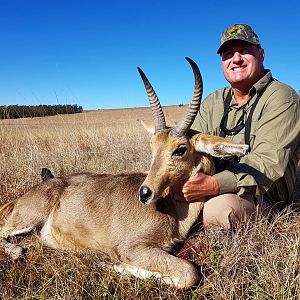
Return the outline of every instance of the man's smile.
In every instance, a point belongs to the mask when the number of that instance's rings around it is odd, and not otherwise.
[[[235,72],[243,71],[246,67],[247,66],[239,66],[237,67],[232,67],[231,70]]]

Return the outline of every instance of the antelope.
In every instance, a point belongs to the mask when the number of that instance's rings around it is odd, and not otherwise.
[[[45,168],[42,173],[43,181],[19,198],[3,205],[0,210],[0,245],[12,259],[17,259],[25,252],[21,246],[10,242],[10,238],[17,235],[30,233],[36,228],[44,245],[56,249],[71,251],[81,251],[85,249],[97,250],[108,255],[111,259],[110,267],[123,274],[132,275],[143,279],[154,277],[166,284],[185,289],[196,285],[199,280],[198,271],[192,263],[171,254],[172,247],[179,241],[186,239],[190,229],[197,220],[205,199],[190,203],[175,200],[169,189],[184,181],[197,172],[214,174],[214,166],[212,156],[225,157],[236,155],[241,156],[247,151],[247,145],[238,145],[219,137],[201,134],[190,129],[199,108],[203,89],[201,74],[195,62],[186,57],[193,70],[195,81],[194,92],[191,103],[181,121],[173,128],[167,126],[159,100],[147,77],[139,67],[138,70],[145,86],[151,106],[154,123],[154,128],[146,128],[152,134],[151,141],[152,160],[149,172],[145,173],[102,174],[82,173],[61,177],[55,177]]]

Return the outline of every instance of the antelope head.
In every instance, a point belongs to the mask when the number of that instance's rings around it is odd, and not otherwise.
[[[175,128],[167,127],[163,111],[158,98],[152,86],[143,71],[139,67],[138,70],[144,83],[152,111],[154,123],[154,128],[146,128],[152,135],[150,143],[152,155],[151,167],[145,180],[139,190],[139,198],[142,203],[148,204],[153,203],[163,196],[167,195],[169,188],[187,180],[194,172],[202,171],[207,174],[214,174],[214,166],[212,156],[218,157],[239,156],[244,155],[249,146],[235,144],[220,137],[204,135],[196,132],[190,129],[198,111],[200,106],[202,96],[203,88],[202,78],[198,67],[194,61],[189,58],[186,58],[192,68],[195,79],[194,93],[190,104],[184,116]]]

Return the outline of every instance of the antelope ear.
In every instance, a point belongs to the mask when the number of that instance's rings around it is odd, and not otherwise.
[[[196,151],[206,153],[211,155],[215,157],[224,157],[237,156],[241,156],[245,155],[248,149],[248,145],[242,144],[236,144],[221,137],[201,134],[196,134],[198,135],[193,136],[192,140]]]
[[[153,125],[154,124],[147,124],[145,121],[141,120],[140,121],[140,122],[146,131],[152,135],[154,135],[155,129]]]

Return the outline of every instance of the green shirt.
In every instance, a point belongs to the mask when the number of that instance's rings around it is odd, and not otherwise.
[[[267,84],[272,78],[272,73],[268,70],[267,74],[258,81],[249,91],[249,100],[245,108],[247,116],[258,94],[262,93],[256,106],[252,118],[250,136],[250,145],[251,151],[239,160],[241,161],[235,165],[234,171],[225,170],[214,175],[219,181],[221,193],[236,193],[241,194],[248,192],[258,195],[262,195],[266,194],[274,203],[291,204],[295,186],[296,170],[300,156],[300,100],[299,96],[291,87],[278,81],[273,81],[264,89]],[[232,93],[231,88],[227,87],[210,94],[203,102],[193,126],[196,130],[206,134],[220,135],[220,124],[224,111],[224,103],[227,93]],[[244,111],[235,106],[233,96],[231,101],[232,109],[228,115],[227,128],[233,128]],[[245,143],[245,128],[235,135],[225,137],[237,143]]]

